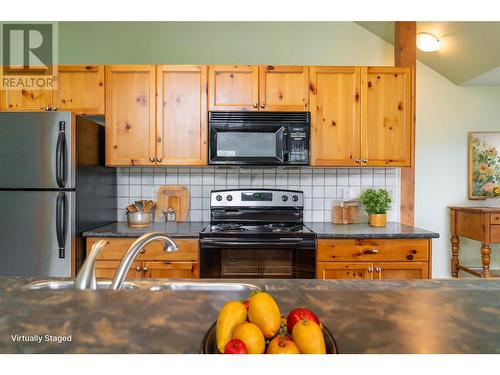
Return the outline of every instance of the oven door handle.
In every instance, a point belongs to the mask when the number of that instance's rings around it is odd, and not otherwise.
[[[205,248],[238,247],[251,247],[255,248],[270,247],[275,248],[306,247],[314,247],[316,241],[312,240],[295,239],[293,240],[282,240],[274,242],[272,241],[235,241],[217,240],[201,239],[200,242],[201,247]]]

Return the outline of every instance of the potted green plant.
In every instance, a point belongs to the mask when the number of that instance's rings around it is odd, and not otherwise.
[[[384,189],[367,189],[360,197],[360,201],[369,215],[369,223],[371,226],[380,227],[385,226],[387,221],[386,216],[386,211],[391,207],[392,200],[388,192]]]

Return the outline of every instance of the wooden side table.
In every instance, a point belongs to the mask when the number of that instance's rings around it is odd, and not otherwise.
[[[490,258],[491,250],[490,245],[493,243],[500,243],[500,208],[486,207],[462,207],[450,206],[450,213],[451,251],[452,249],[451,266],[451,276],[457,279],[459,270],[462,270],[478,277],[487,278],[492,277],[494,271],[490,270]],[[481,242],[481,248],[482,270],[480,271],[465,267],[460,265],[459,260],[459,254],[460,236],[479,241]]]

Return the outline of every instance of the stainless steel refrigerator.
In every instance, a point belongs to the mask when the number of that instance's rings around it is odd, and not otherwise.
[[[89,117],[77,116],[69,112],[29,112],[7,113],[0,113],[0,276],[64,277],[74,275],[85,255],[85,248],[81,233],[86,230],[115,221],[116,209],[116,170],[104,167],[104,125],[102,116]]]

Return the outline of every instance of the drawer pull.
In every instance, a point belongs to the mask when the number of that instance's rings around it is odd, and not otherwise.
[[[414,258],[414,256],[410,254],[411,255],[407,255],[406,258],[409,260],[413,260]]]
[[[137,265],[139,266],[136,266],[136,271],[139,272],[141,271],[141,266]]]
[[[411,254],[416,254],[417,252],[417,250],[413,249],[411,250]]]
[[[143,254],[145,253],[145,249],[144,248],[140,250],[140,253]]]
[[[146,266],[144,266],[143,270],[144,272],[148,272],[149,270],[150,269]]]
[[[376,249],[368,249],[370,250],[365,250],[364,249],[363,254],[367,255],[372,254],[377,254],[378,252],[378,250]]]
[[[379,267],[375,267],[375,271],[378,273],[382,272],[381,271],[381,268]]]
[[[370,273],[374,272],[373,271],[372,267],[368,267],[367,271]]]

